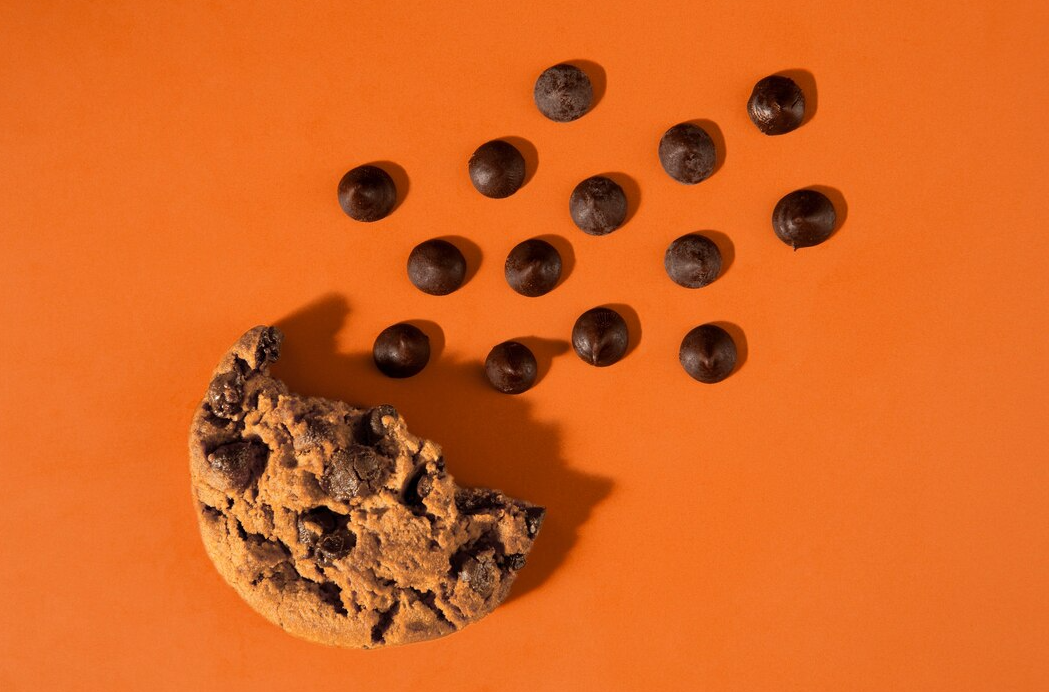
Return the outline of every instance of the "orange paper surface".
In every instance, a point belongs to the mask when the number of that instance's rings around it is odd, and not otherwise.
[[[0,3],[0,424],[5,442],[0,485],[0,688],[7,690],[951,690],[1045,690],[1049,684],[1049,450],[1049,308],[1047,8],[1043,3],[758,2],[447,3],[9,2]],[[397,406],[415,432],[443,443],[449,468],[464,483],[491,485],[549,507],[548,520],[510,600],[484,621],[442,641],[366,653],[301,643],[254,614],[221,579],[204,554],[190,500],[186,447],[188,423],[218,358],[248,327],[278,323],[288,335],[278,374],[300,392]],[[794,253],[771,233],[770,213],[782,194],[815,184],[845,198],[842,227],[826,244]],[[793,134],[766,138],[749,122],[744,105],[757,79],[791,69],[815,81],[813,118]],[[544,120],[531,102],[532,83],[547,65],[586,60],[604,92],[592,113],[569,125]],[[655,150],[665,128],[685,120],[706,120],[722,145],[722,165],[707,182],[683,187],[662,172]],[[356,224],[340,211],[334,190],[344,171],[367,162],[393,162],[407,195],[389,219]],[[612,236],[588,237],[572,226],[566,202],[576,182],[596,173],[619,173],[633,204],[629,222]],[[744,336],[742,367],[718,386],[692,382],[676,359],[681,336],[703,322],[725,323]],[[626,360],[604,370],[583,364],[566,344],[576,316],[595,305],[621,306],[636,340]],[[408,283],[404,263],[414,244],[435,236],[459,238],[477,271],[459,292],[437,299]],[[529,300],[510,291],[501,272],[507,251],[530,236],[551,237],[565,251],[568,277],[551,295]],[[473,191],[465,167],[474,148],[495,137],[517,137],[535,172],[512,198],[489,200]],[[423,320],[438,354],[419,377],[386,380],[370,364],[371,341],[382,328],[399,320]],[[723,277],[694,292],[670,283],[661,264],[668,242],[689,231],[712,231],[730,252]],[[480,363],[492,345],[516,337],[535,347],[543,379],[517,398],[495,393],[481,378]]]

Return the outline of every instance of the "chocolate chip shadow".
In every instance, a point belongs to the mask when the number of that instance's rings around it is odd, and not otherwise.
[[[275,323],[286,334],[281,359],[272,367],[275,376],[285,381],[293,392],[342,400],[355,405],[392,404],[405,417],[413,432],[441,444],[449,470],[460,484],[495,488],[548,508],[542,531],[507,601],[515,599],[544,583],[563,561],[577,540],[594,507],[611,492],[611,479],[570,469],[560,450],[560,432],[557,424],[536,418],[526,395],[512,396],[493,391],[483,376],[483,353],[474,361],[453,360],[445,355],[433,358],[422,373],[400,381],[382,376],[372,362],[370,347],[375,335],[360,332],[347,325],[359,349],[347,353],[339,352],[336,340],[350,312],[348,302],[340,295],[330,293]],[[425,330],[428,323],[407,319]]]

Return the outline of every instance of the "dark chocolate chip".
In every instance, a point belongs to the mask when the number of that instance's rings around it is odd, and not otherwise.
[[[455,494],[455,503],[458,510],[465,514],[471,514],[486,513],[491,511],[506,508],[506,502],[505,497],[497,491],[483,488],[459,488]]]
[[[407,263],[408,276],[412,284],[425,293],[437,296],[450,294],[462,286],[466,275],[466,261],[460,250],[450,242],[438,239],[431,239],[418,245],[411,251]]]
[[[328,495],[338,500],[345,501],[369,495],[381,488],[390,471],[391,461],[375,452],[372,448],[359,445],[351,445],[348,449],[336,451],[325,465],[324,471],[320,479],[320,486]]]
[[[503,556],[499,561],[502,568],[511,571],[517,571],[523,568],[526,563],[526,556],[523,554],[508,554]]]
[[[211,468],[223,475],[232,489],[243,490],[248,486],[265,465],[269,452],[268,446],[257,440],[250,440],[220,446],[210,453],[207,458]]]
[[[421,506],[424,499],[431,493],[433,486],[433,478],[427,471],[425,464],[420,464],[409,478],[404,488],[403,495],[404,503],[410,506],[417,507]]]
[[[621,315],[609,308],[598,307],[583,313],[576,321],[572,331],[572,343],[574,349],[581,359],[594,366],[603,367],[617,363],[625,354],[629,345],[628,327]]]
[[[386,417],[398,418],[399,414],[392,405],[384,404],[369,410],[365,415],[367,430],[368,443],[373,444],[385,437],[388,431],[386,424],[382,420]]]
[[[393,210],[397,199],[397,191],[394,181],[386,171],[374,165],[364,165],[355,168],[346,173],[340,181],[338,188],[339,203],[346,214],[357,221],[372,222],[384,218]]]
[[[541,296],[553,290],[561,276],[562,259],[555,247],[537,237],[520,243],[513,248],[507,257],[504,268],[504,274],[507,282],[517,293],[530,297]]]
[[[483,598],[487,598],[492,595],[495,586],[496,570],[493,559],[488,556],[471,557],[465,559],[457,577],[468,584],[470,588]]]
[[[625,221],[627,214],[627,201],[625,193],[619,185],[609,178],[602,176],[593,176],[579,183],[571,194],[569,208],[572,219],[579,228],[589,235],[606,235],[618,229]]]
[[[781,135],[795,130],[802,124],[805,114],[805,97],[800,87],[788,77],[773,75],[760,80],[755,86],[749,99],[747,106],[749,117],[762,133],[768,135]]]
[[[314,545],[321,535],[333,532],[340,527],[345,526],[348,520],[346,516],[335,512],[324,506],[317,506],[299,515],[296,522],[299,540],[308,545]],[[320,529],[320,534],[315,531],[314,526]]]
[[[830,199],[816,190],[802,189],[790,193],[782,198],[775,206],[772,217],[772,224],[774,231],[781,241],[795,249],[817,245],[828,239],[834,230],[836,222],[836,211]]]
[[[469,175],[476,190],[488,198],[505,198],[515,193],[523,184],[526,174],[526,165],[522,154],[511,143],[501,140],[492,140],[480,146],[471,157],[468,164]]]
[[[717,383],[728,377],[735,367],[737,360],[737,346],[727,331],[713,324],[704,324],[693,329],[683,338],[679,352],[679,359],[684,369],[693,379],[705,383]]]
[[[243,395],[243,379],[239,371],[234,370],[218,375],[212,381],[207,392],[207,402],[211,409],[216,415],[226,418],[232,417],[239,408]]]
[[[557,122],[569,122],[578,119],[589,111],[593,103],[593,89],[590,79],[584,71],[572,65],[558,64],[547,69],[540,75],[535,84],[533,97],[537,107],[544,116]]]
[[[544,521],[546,512],[545,508],[536,506],[531,506],[524,509],[526,529],[529,538],[535,538],[539,531]]]
[[[674,179],[683,184],[696,184],[708,178],[713,172],[716,165],[716,150],[713,140],[703,128],[690,123],[682,123],[669,128],[660,140],[658,151],[660,161],[665,171]]]
[[[348,531],[341,530],[322,536],[316,545],[317,551],[321,558],[329,561],[341,558],[348,554],[356,544],[356,536]]]
[[[279,329],[272,327],[267,327],[261,334],[256,349],[255,359],[257,368],[262,368],[265,364],[278,361],[280,353],[280,349],[283,339],[283,334]]]
[[[531,388],[537,379],[537,361],[531,351],[524,345],[515,341],[508,341],[497,345],[489,353],[485,362],[485,374],[492,387],[501,392],[509,394],[519,394]]]
[[[430,355],[430,344],[428,336],[414,325],[399,323],[385,329],[377,336],[373,348],[373,359],[377,368],[388,377],[397,378],[410,377],[420,372],[428,363]]]
[[[672,241],[665,254],[664,265],[668,276],[677,284],[686,288],[700,288],[713,282],[719,275],[722,265],[722,258],[718,246],[710,239],[699,234],[687,234]]]

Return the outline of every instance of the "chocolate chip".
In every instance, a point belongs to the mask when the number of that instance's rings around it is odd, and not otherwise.
[[[491,512],[493,510],[502,509],[506,507],[505,497],[497,491],[483,488],[459,488],[455,493],[455,503],[458,510],[465,514],[474,514]]]
[[[224,476],[231,489],[244,490],[265,465],[269,452],[268,446],[257,440],[250,440],[222,445],[211,452],[207,457],[210,467]]]
[[[664,265],[668,276],[677,284],[686,288],[700,288],[713,282],[719,275],[722,265],[722,258],[718,246],[711,240],[699,234],[687,234],[672,241],[665,254]]]
[[[572,219],[579,228],[589,235],[605,235],[614,231],[624,223],[627,215],[627,198],[621,187],[609,178],[601,176],[593,176],[579,183],[571,194],[569,208]]]
[[[387,172],[377,166],[363,165],[350,170],[341,179],[338,188],[339,202],[344,212],[356,221],[373,222],[388,216],[397,202],[397,192],[395,183]]]
[[[833,232],[836,222],[836,212],[831,200],[816,190],[803,189],[792,192],[782,198],[775,206],[772,217],[772,226],[779,239],[795,249],[817,245],[828,239]]]
[[[515,341],[508,341],[497,345],[490,351],[485,362],[485,374],[492,387],[501,392],[509,394],[519,394],[531,388],[537,379],[537,362],[531,351],[524,345]]]
[[[417,507],[422,505],[424,499],[431,493],[433,486],[433,478],[427,471],[425,464],[421,464],[415,470],[406,484],[403,493],[404,502],[408,505]]]
[[[539,531],[544,521],[546,512],[545,508],[536,506],[531,506],[524,509],[526,529],[529,538],[535,538]]]
[[[724,329],[712,324],[704,324],[693,329],[683,338],[679,352],[679,359],[684,369],[692,378],[704,383],[717,383],[728,377],[735,367],[737,359],[737,349],[734,340]]]
[[[399,323],[385,329],[377,337],[373,346],[373,359],[377,368],[385,375],[392,378],[406,378],[417,374],[427,365],[430,355],[430,344],[428,336],[414,325]]]
[[[703,128],[690,123],[682,123],[669,128],[660,140],[658,151],[659,159],[665,171],[674,179],[683,184],[696,184],[708,178],[713,172],[716,165],[716,150],[713,140]]]
[[[209,386],[207,394],[207,402],[211,409],[216,415],[226,418],[232,417],[238,409],[243,395],[243,379],[239,371],[234,370],[219,375],[214,378]]]
[[[501,140],[492,140],[480,146],[471,157],[468,164],[469,175],[476,190],[488,198],[505,198],[516,192],[523,184],[526,173],[526,165],[522,154],[511,143]]]
[[[359,445],[351,445],[348,449],[336,451],[325,465],[324,471],[320,479],[320,487],[330,496],[341,501],[347,501],[357,497],[363,497],[371,494],[381,488],[390,471],[391,461],[370,448]]]
[[[494,561],[489,556],[467,557],[459,572],[458,579],[468,584],[470,588],[483,598],[487,598],[492,595],[495,585],[496,571]]]
[[[628,329],[623,317],[612,309],[600,307],[585,311],[576,321],[572,331],[572,343],[575,351],[585,362],[600,367],[609,366],[619,361],[626,353],[629,343]]]
[[[580,118],[591,109],[593,101],[593,89],[590,79],[584,71],[572,65],[558,64],[547,69],[540,75],[535,84],[533,97],[537,107],[544,116],[557,122],[569,122]]]
[[[507,282],[517,293],[530,297],[540,296],[552,291],[560,278],[562,267],[562,259],[556,248],[541,239],[535,238],[518,243],[507,256],[504,268],[504,274]]]
[[[346,525],[348,518],[344,515],[335,512],[325,506],[317,506],[299,515],[296,522],[299,540],[309,545],[314,545],[320,536],[334,531],[340,527]]]
[[[319,555],[324,559],[330,561],[345,557],[356,544],[356,538],[354,534],[346,531],[338,531],[323,536],[317,543],[316,547]]]
[[[747,106],[749,117],[762,133],[768,135],[781,135],[797,129],[802,123],[805,113],[805,97],[800,87],[788,77],[773,75],[760,80],[755,86],[749,99]]]
[[[365,415],[368,443],[373,444],[385,437],[388,431],[386,424],[382,420],[386,417],[398,418],[399,414],[393,406],[385,404],[370,409]]]
[[[523,554],[508,554],[503,556],[499,561],[502,568],[511,571],[517,571],[523,568],[526,563],[526,556]]]
[[[466,261],[460,250],[450,242],[438,239],[431,239],[416,246],[410,253],[407,264],[408,276],[412,284],[425,293],[437,296],[448,295],[462,286],[466,275]]]
[[[283,333],[279,330],[273,327],[267,327],[260,335],[255,354],[256,368],[260,368],[267,363],[274,362],[278,360],[280,353],[280,349],[283,339]]]

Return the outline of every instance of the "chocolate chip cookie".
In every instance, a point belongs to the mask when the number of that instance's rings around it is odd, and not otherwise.
[[[257,612],[294,635],[325,644],[367,649],[416,642],[450,634],[490,613],[506,596],[542,524],[545,509],[489,489],[458,487],[447,470],[438,445],[410,434],[394,407],[357,408],[338,401],[295,395],[269,373],[269,365],[278,359],[283,336],[278,329],[260,326],[248,331],[223,358],[193,419],[189,444],[193,496],[206,551],[224,578]]]

